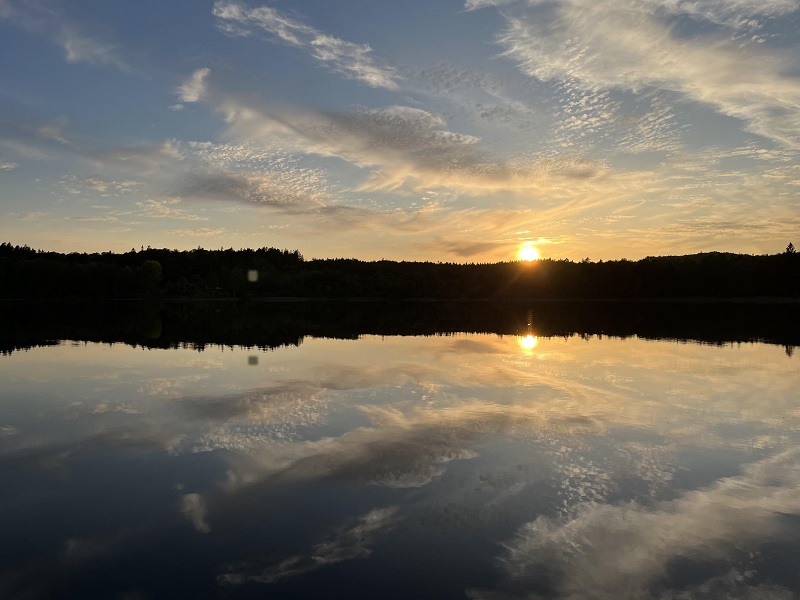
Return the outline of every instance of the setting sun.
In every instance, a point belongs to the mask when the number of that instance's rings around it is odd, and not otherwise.
[[[520,248],[518,252],[518,259],[522,261],[535,261],[540,258],[538,250],[533,246],[528,244]]]

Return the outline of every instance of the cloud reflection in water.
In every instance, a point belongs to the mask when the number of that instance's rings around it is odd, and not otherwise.
[[[309,339],[301,346],[259,355],[258,365],[248,365],[249,349],[209,351],[202,362],[189,349],[145,352],[119,346],[48,347],[4,357],[5,398],[35,386],[37,395],[25,405],[8,400],[0,445],[0,466],[7,472],[75,481],[99,461],[132,457],[170,472],[169,490],[158,496],[188,535],[203,535],[204,546],[217,549],[217,582],[226,585],[288,585],[354,560],[372,561],[389,546],[414,554],[459,540],[482,540],[482,555],[465,555],[460,547],[442,561],[489,564],[481,584],[463,585],[475,597],[682,597],[782,597],[787,581],[768,581],[752,565],[765,545],[796,543],[800,472],[796,465],[800,415],[796,408],[797,371],[791,359],[775,346],[716,347],[627,339],[536,338],[534,352],[527,337],[471,335],[340,340]],[[83,539],[129,539],[130,519],[102,536],[68,533],[62,543],[76,554]],[[119,373],[104,390],[86,389],[85,382],[101,373]],[[152,531],[153,523],[140,516],[139,526],[156,540],[174,530]],[[145,382],[170,381],[169,395],[153,394]],[[695,565],[701,574],[675,579],[683,563]],[[47,379],[32,384],[33,373],[47,373]],[[132,485],[166,485],[166,479]]]

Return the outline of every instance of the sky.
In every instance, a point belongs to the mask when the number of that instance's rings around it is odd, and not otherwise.
[[[800,240],[800,0],[356,0],[325,2],[302,0],[141,0],[133,4],[100,0],[0,0],[0,240],[47,250],[120,252],[144,246],[173,249],[272,247],[298,249],[305,257],[482,262],[516,260],[520,247],[534,247],[543,258],[604,260],[715,251],[771,255]]]

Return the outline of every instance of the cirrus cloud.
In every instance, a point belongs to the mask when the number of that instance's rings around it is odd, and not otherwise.
[[[256,31],[263,31],[282,43],[307,50],[318,63],[348,79],[353,79],[375,88],[398,89],[397,74],[390,67],[377,64],[371,55],[372,50],[369,45],[351,42],[322,32],[271,7],[263,6],[251,9],[240,3],[233,0],[219,0],[214,5],[213,14],[218,20],[220,29],[226,33],[236,36],[247,36]]]
[[[783,15],[800,8],[796,2],[779,0],[758,7],[752,2],[721,3],[717,2],[694,3],[636,0],[629,0],[611,5],[593,3],[586,0],[531,0],[525,7],[513,6],[502,9],[507,29],[498,37],[505,55],[517,63],[522,72],[541,81],[571,81],[584,90],[612,90],[636,93],[656,89],[677,93],[687,100],[709,106],[721,114],[741,120],[747,130],[795,149],[800,148],[800,80],[791,74],[795,62],[792,54],[775,51],[769,52],[753,44],[743,44],[721,33],[705,34],[700,45],[691,37],[677,35],[674,24],[667,17],[681,14],[738,27],[744,22],[755,28],[759,24],[750,17]],[[479,8],[475,2],[467,8]],[[541,18],[544,11],[550,18]]]

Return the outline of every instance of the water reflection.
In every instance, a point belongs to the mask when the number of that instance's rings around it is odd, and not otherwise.
[[[653,597],[676,597],[678,591],[665,589],[670,579],[689,579],[678,572],[682,565],[706,572],[700,580],[687,585],[685,597],[793,597],[789,590],[764,581],[762,557],[752,551],[768,545],[796,545],[798,529],[788,516],[800,513],[800,456],[796,450],[789,450],[744,466],[742,475],[722,478],[705,489],[686,492],[676,499],[647,504],[636,501],[619,504],[582,504],[574,517],[568,520],[543,515],[522,526],[507,546],[504,557],[511,589],[519,589],[522,582],[541,580],[543,568],[553,572],[549,576],[560,581],[559,594],[566,597],[583,598],[640,597],[651,587],[662,588]]]
[[[520,337],[518,342],[521,348],[525,351],[532,351],[538,344],[538,337],[530,334]]]
[[[190,347],[202,350],[208,345],[245,346],[265,349],[301,344],[306,336],[352,339],[360,334],[387,335],[436,335],[465,332],[511,335],[537,335],[541,338],[597,335],[654,339],[690,340],[717,344],[762,341],[784,345],[788,355],[800,344],[800,327],[796,303],[751,304],[731,302],[637,302],[543,302],[531,306],[503,303],[463,302],[456,303],[370,302],[235,302],[223,301],[169,302],[47,303],[0,301],[0,354],[36,346],[50,345],[61,339],[103,342],[121,342],[151,348]]]
[[[800,463],[798,454],[797,361],[777,345],[714,346],[638,339],[538,337],[529,318],[520,335],[364,336],[352,340],[309,338],[302,345],[267,351],[233,347],[157,350],[98,344],[44,346],[2,357],[0,399],[0,526],[9,542],[0,549],[0,596],[225,596],[435,598],[643,598],[790,597],[800,591],[793,562],[800,551]]]

